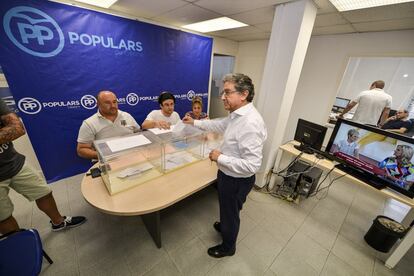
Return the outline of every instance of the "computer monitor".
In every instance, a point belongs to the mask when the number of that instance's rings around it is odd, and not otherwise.
[[[326,134],[327,128],[323,126],[301,119],[298,120],[298,121],[294,139],[302,144],[294,147],[297,149],[306,153],[312,154],[315,150],[320,151]]]
[[[349,99],[338,97],[336,97],[335,102],[333,106],[333,110],[336,111],[343,111],[349,103],[350,101]]]

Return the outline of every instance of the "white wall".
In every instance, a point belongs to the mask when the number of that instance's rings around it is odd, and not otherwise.
[[[320,36],[312,37],[310,43],[302,71],[293,105],[289,119],[285,137],[285,141],[293,138],[298,118],[303,118],[310,121],[321,124],[325,124],[336,95],[343,74],[350,56],[414,56],[414,30],[407,31],[378,32],[355,34]]]
[[[236,61],[235,72],[242,73],[248,75],[252,80],[255,86],[255,96],[254,101],[256,101],[258,97],[257,96],[260,90],[260,86],[264,69],[265,60],[269,41],[267,40],[257,40],[259,41],[240,42],[239,45]]]
[[[414,93],[414,57],[350,57],[345,73],[338,90],[338,96],[344,98],[355,99],[360,92],[368,89],[372,82],[379,79],[385,81],[385,91],[392,96],[392,109],[407,108],[412,93]]]
[[[218,37],[213,37],[213,54],[219,54],[232,56],[236,56],[238,52],[239,45],[238,42]]]
[[[236,57],[238,52],[238,42],[217,37],[213,37],[213,55],[216,54],[225,55],[229,56]],[[221,98],[216,95],[209,93],[209,102],[208,111],[211,118],[222,117],[227,116],[228,112],[224,109],[223,104]],[[214,59],[212,55],[212,61],[210,75],[210,87],[209,92],[211,92],[212,79],[216,78],[216,76],[213,76],[213,67],[217,67],[217,64],[214,64],[214,60],[221,60],[219,59]],[[227,70],[223,68],[225,72],[229,72]]]
[[[298,117],[321,124],[325,124],[339,87],[344,72],[346,68],[349,56],[360,56],[382,57],[391,56],[414,56],[414,30],[405,31],[377,32],[354,34],[319,36],[312,36],[308,49],[290,116],[284,140],[293,139]],[[268,41],[262,40],[258,41],[240,42],[235,71],[244,73],[252,77],[256,87],[256,98],[260,91],[260,86],[267,49]]]

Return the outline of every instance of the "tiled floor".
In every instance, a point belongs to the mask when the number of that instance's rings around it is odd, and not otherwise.
[[[387,269],[380,258],[384,258],[383,254],[379,254],[366,244],[363,237],[377,214],[385,214],[400,219],[404,212],[395,202],[389,203],[379,194],[353,184],[336,181],[325,199],[312,198],[303,201],[298,205],[292,204],[259,192],[251,192],[241,214],[242,219],[236,255],[217,260],[206,255],[207,248],[218,243],[221,239],[211,226],[218,216],[218,207],[216,191],[210,187],[166,210],[161,215],[163,248],[157,249],[139,217],[118,217],[101,213],[86,203],[81,194],[80,187],[81,175],[51,185],[61,213],[71,215],[84,215],[88,217],[88,222],[80,227],[63,232],[51,233],[48,222],[48,218],[39,211],[36,206],[15,193],[11,193],[15,206],[15,216],[22,227],[39,229],[45,249],[55,262],[52,266],[44,262],[42,275],[254,275],[414,275],[414,249],[413,247],[393,270]]]

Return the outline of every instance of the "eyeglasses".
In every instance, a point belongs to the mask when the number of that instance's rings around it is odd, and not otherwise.
[[[228,90],[223,90],[220,92],[220,96],[221,98],[224,94],[225,97],[229,97],[230,95],[231,94],[239,91],[233,90],[234,91]]]

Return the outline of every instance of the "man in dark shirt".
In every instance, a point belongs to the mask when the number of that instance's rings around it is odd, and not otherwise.
[[[408,111],[404,109],[399,109],[401,110],[398,110],[395,116],[390,117],[382,124],[381,128],[386,130],[401,134],[405,133],[412,127],[412,123],[408,119],[408,115],[409,115]]]
[[[68,228],[77,226],[85,222],[87,218],[80,216],[76,217],[62,216],[58,210],[53,196],[50,187],[46,184],[45,180],[37,175],[32,168],[25,163],[25,157],[17,152],[14,148],[12,141],[25,134],[25,130],[22,123],[15,113],[10,111],[4,101],[0,98],[0,233],[3,234],[19,230],[18,223],[12,215],[13,211],[13,204],[8,195],[10,187],[31,201],[36,201],[38,208],[50,217],[52,231],[59,231]]]

